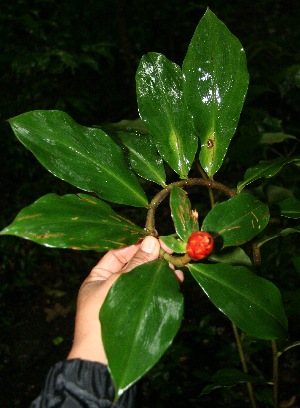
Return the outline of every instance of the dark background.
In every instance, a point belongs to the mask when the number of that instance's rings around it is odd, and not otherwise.
[[[264,131],[281,131],[299,137],[300,87],[300,6],[297,0],[224,1],[144,0],[139,1],[53,0],[18,0],[0,5],[0,164],[0,229],[10,223],[21,209],[46,193],[55,192],[62,194],[73,191],[72,187],[53,177],[36,160],[14,137],[6,120],[21,113],[36,109],[59,109],[69,113],[80,124],[90,125],[137,118],[134,77],[139,60],[144,53],[151,51],[161,52],[181,66],[189,42],[198,23],[208,6],[240,40],[246,50],[250,77],[249,91],[238,131],[229,153],[232,165],[224,164],[226,171],[217,179],[234,186],[248,166],[260,159],[276,157],[276,153],[299,154],[299,144],[287,142],[269,151],[254,148],[258,135]],[[81,282],[99,257],[99,254],[50,249],[12,237],[3,236],[0,240],[1,267],[0,272],[0,407],[26,407],[39,391],[47,371],[52,364],[66,356],[71,344],[76,296]],[[247,399],[241,388],[236,391],[231,390],[226,397],[220,392],[199,398],[201,390],[215,370],[224,366],[239,366],[228,321],[212,307],[200,291],[187,280],[183,290],[188,292],[183,328],[172,348],[140,385],[139,407],[187,407],[247,406]],[[283,365],[282,386],[283,400],[299,394],[299,352],[291,352]],[[287,239],[280,248],[282,254],[277,266],[280,271],[291,267],[290,245],[294,241]],[[292,171],[277,181],[300,195],[296,187],[298,180]],[[256,352],[263,369],[271,370],[258,348]],[[294,322],[292,326],[292,336],[299,340],[299,326]],[[299,269],[292,281],[294,285],[299,285]],[[138,213],[131,216],[138,220]]]

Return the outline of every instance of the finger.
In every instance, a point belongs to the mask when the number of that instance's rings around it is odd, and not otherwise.
[[[180,270],[174,270],[175,275],[177,279],[180,282],[178,283],[182,283],[184,280],[184,275],[182,271]]]
[[[124,270],[124,272],[128,272],[134,268],[144,263],[149,262],[158,258],[159,254],[160,246],[159,241],[155,238],[151,236],[147,236],[142,242],[140,247],[136,252],[132,259],[129,262],[127,266]]]
[[[168,247],[166,245],[163,241],[159,240],[161,248],[166,252],[169,254],[172,254],[173,252],[173,250],[172,250]]]
[[[175,268],[173,264],[169,263],[169,267],[173,270],[176,277],[179,282],[182,283],[184,280],[184,275],[182,271],[180,270],[175,270]],[[163,243],[163,241],[159,240],[160,244],[162,249],[169,254],[171,254],[175,251],[172,250]]]
[[[117,249],[107,252],[98,263],[92,270],[87,280],[106,280],[110,276],[115,273],[121,271],[127,264],[139,249],[140,245],[134,245],[126,247]]]

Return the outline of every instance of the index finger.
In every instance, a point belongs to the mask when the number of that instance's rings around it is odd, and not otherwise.
[[[111,250],[105,254],[93,269],[93,272],[97,273],[97,269],[100,272],[107,271],[113,273],[119,272],[122,270],[135,254],[139,248],[139,245],[132,245],[130,246]]]

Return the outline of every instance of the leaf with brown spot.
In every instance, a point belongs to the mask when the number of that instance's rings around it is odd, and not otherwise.
[[[28,239],[43,245],[62,248],[70,248],[84,250],[107,251],[108,249],[117,248],[136,243],[140,238],[145,236],[145,232],[135,224],[114,212],[110,206],[101,200],[85,194],[59,196],[55,194],[48,194],[22,210],[11,224],[0,232],[3,235],[14,235]]]
[[[170,196],[170,201],[171,213],[177,235],[183,241],[187,241],[188,237],[194,232],[198,231],[199,229],[198,221],[194,211],[191,210],[191,204],[187,194],[183,189],[177,186],[173,186]]]
[[[122,149],[101,129],[94,127],[86,127],[78,124],[66,113],[55,110],[36,110],[8,119],[14,133],[24,146],[32,152],[40,163],[49,171],[57,177],[85,191],[94,192],[103,199],[116,203],[140,207],[147,206],[147,198],[136,176],[128,166],[125,160]],[[94,202],[92,197],[85,198]]]
[[[245,52],[240,42],[216,16],[213,12],[208,9],[198,25],[191,41],[183,63],[182,69],[184,76],[183,91],[194,128],[200,140],[201,146],[199,160],[206,173],[211,177],[218,171],[224,159],[230,142],[235,132],[243,105],[248,85],[248,75]]]
[[[235,196],[224,202],[218,204],[208,213],[203,222],[202,230],[219,235],[222,240],[222,245],[223,247],[240,245],[250,240],[265,228],[269,221],[269,211],[268,206],[257,199],[253,196],[247,193],[243,193]]]

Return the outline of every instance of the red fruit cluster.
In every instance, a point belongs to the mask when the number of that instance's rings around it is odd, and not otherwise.
[[[214,239],[212,235],[207,232],[202,231],[198,231],[191,234],[188,240],[186,249],[188,254],[191,259],[195,260],[199,260],[207,257],[212,251],[214,247]]]

